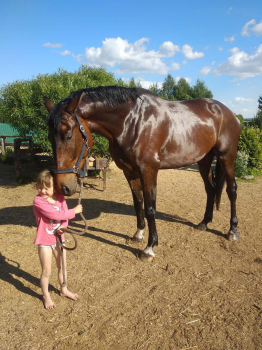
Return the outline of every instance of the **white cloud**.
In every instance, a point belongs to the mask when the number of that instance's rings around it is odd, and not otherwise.
[[[233,81],[239,80],[243,80],[247,78],[254,77],[262,74],[262,43],[253,55],[249,55],[243,51],[239,51],[230,56],[227,61],[221,63],[213,73],[213,75],[219,76],[224,74],[236,77]]]
[[[171,65],[170,71],[171,70],[179,70],[181,68],[180,65],[180,64],[173,62]]]
[[[218,49],[219,51],[223,51],[223,47],[218,47]]]
[[[254,102],[254,99],[241,97],[235,97],[235,98],[234,100],[239,103],[245,103]]]
[[[157,83],[157,87],[160,89],[162,88],[163,84],[163,82],[151,81],[147,81],[142,78],[135,78],[135,82],[138,82],[139,81],[143,88],[148,89],[154,84],[155,86]]]
[[[239,51],[240,50],[236,47],[233,48],[228,50],[231,54],[233,54]]]
[[[249,26],[252,25],[254,25],[256,23],[255,19],[253,19],[251,20],[245,24],[243,28],[242,29],[241,35],[244,36],[250,36],[249,30]]]
[[[71,52],[67,50],[63,50],[65,51],[59,53],[63,56],[71,55]]]
[[[147,38],[142,38],[132,44],[127,41],[119,37],[117,38],[107,38],[102,42],[102,46],[97,48],[93,47],[86,48],[84,58],[80,61],[96,67],[103,66],[112,68],[118,66],[117,74],[130,73],[136,74],[141,72],[146,73],[155,73],[163,75],[167,74],[171,70],[176,70],[180,69],[180,65],[178,63],[174,63],[169,67],[165,64],[164,59],[174,56],[175,53],[179,51],[179,47],[171,42],[169,41],[165,42],[160,46],[159,51],[152,50],[148,51],[146,44],[150,40]]]
[[[191,78],[187,77],[177,77],[173,79],[176,81],[174,82],[178,82],[181,78],[186,80],[187,83],[190,84],[192,80]]]
[[[203,67],[200,71],[200,75],[208,75],[211,70],[211,67],[207,66]]]
[[[43,43],[43,47],[59,48],[63,47],[61,46],[63,45],[59,43],[53,44],[49,42],[44,44]]]
[[[240,97],[236,97],[231,101],[227,101],[227,103],[225,103],[234,113],[239,114],[243,114],[241,115],[245,118],[253,118],[256,113],[257,109],[257,101],[256,101],[253,99],[244,98]],[[247,105],[248,103],[248,107]]]
[[[232,11],[233,7],[230,7],[227,13],[228,14]]]
[[[225,42],[231,42],[235,41],[235,37],[233,36],[227,38],[226,36],[224,39]]]
[[[173,44],[172,42],[168,41],[166,42],[165,42],[160,46],[160,50],[159,50],[164,56],[169,57],[173,57],[175,53],[180,51],[179,48],[179,46]]]
[[[185,65],[189,63],[185,60],[181,63],[184,65]]]
[[[250,29],[258,36],[262,35],[262,21],[260,21],[260,23],[256,25],[252,28]]]
[[[189,45],[185,44],[187,45],[183,45],[182,50],[183,53],[187,59],[195,59],[200,58],[204,56],[204,53],[195,51],[196,52],[193,52],[193,48]]]

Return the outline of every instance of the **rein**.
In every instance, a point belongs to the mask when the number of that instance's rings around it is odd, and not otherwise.
[[[61,239],[61,235],[56,235],[58,245],[59,245],[61,249],[63,249],[71,251],[76,249],[77,247],[77,240],[75,236],[76,235],[81,235],[85,234],[88,228],[87,221],[82,213],[80,213],[80,215],[85,224],[85,228],[81,231],[75,231],[68,228],[62,228],[61,230],[64,232],[69,233],[71,234],[73,238],[75,243],[74,247],[66,247],[63,243]],[[83,178],[80,178],[80,188],[78,202],[78,206],[81,202],[83,185]]]
[[[64,232],[70,233],[71,234],[73,238],[75,243],[74,247],[67,247],[63,244],[62,240],[61,235],[56,234],[56,239],[61,251],[62,264],[63,280],[62,287],[66,287],[67,285],[67,274],[65,266],[66,266],[65,261],[65,255],[63,249],[71,251],[76,249],[77,247],[77,240],[75,236],[76,235],[82,235],[86,233],[88,226],[87,227],[87,222],[83,214],[81,212],[80,215],[85,224],[85,227],[83,231],[75,231],[68,228],[66,228],[60,229]],[[78,202],[78,206],[81,202],[82,194],[83,182],[83,178],[80,178],[80,188]]]

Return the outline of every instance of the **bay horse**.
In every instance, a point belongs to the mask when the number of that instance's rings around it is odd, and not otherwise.
[[[158,243],[158,239],[155,221],[156,205],[157,176],[159,169],[175,169],[197,163],[203,180],[207,196],[207,202],[204,217],[197,228],[206,231],[208,223],[212,221],[214,204],[219,208],[222,190],[225,181],[227,185],[227,192],[231,205],[230,229],[227,235],[228,239],[234,241],[238,239],[236,208],[237,187],[234,175],[234,165],[240,132],[240,123],[236,116],[223,104],[215,100],[207,98],[181,101],[167,101],[158,97],[147,90],[140,88],[127,88],[116,86],[100,87],[90,88],[77,90],[55,105],[48,98],[44,97],[44,104],[48,111],[49,138],[52,144],[54,155],[55,189],[67,196],[74,194],[77,186],[77,177],[87,155],[87,148],[92,146],[92,138],[91,133],[97,133],[109,139],[109,150],[117,166],[122,169],[130,187],[132,193],[137,219],[137,231],[133,237],[134,241],[142,242],[146,216],[149,230],[148,244],[139,257],[144,260],[151,261],[155,255],[153,249]],[[217,160],[214,172],[211,165],[216,156]]]

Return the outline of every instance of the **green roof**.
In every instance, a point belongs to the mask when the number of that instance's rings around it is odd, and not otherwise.
[[[4,123],[0,123],[0,136],[3,135],[20,135],[19,131],[9,124]],[[15,138],[9,137],[5,139],[7,143],[13,143]]]

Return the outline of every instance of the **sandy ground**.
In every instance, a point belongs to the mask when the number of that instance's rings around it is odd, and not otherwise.
[[[136,222],[131,193],[122,172],[114,170],[108,174],[106,191],[102,191],[102,181],[98,179],[86,179],[83,197],[84,214],[88,220],[89,228],[87,233],[78,239],[79,247],[74,251],[68,253],[68,288],[79,294],[79,300],[75,302],[59,296],[56,270],[54,260],[50,285],[51,295],[58,307],[50,311],[44,309],[39,285],[40,267],[36,248],[33,244],[36,230],[32,207],[32,202],[36,192],[34,184],[17,186],[14,181],[14,170],[12,166],[0,165],[0,331],[0,349],[73,349],[156,350],[175,349],[257,350],[262,349],[262,242],[261,238],[262,224],[262,177],[253,182],[238,182],[238,199],[237,203],[240,238],[238,242],[229,242],[224,238],[229,228],[230,209],[227,194],[223,192],[220,211],[215,211],[213,221],[206,232],[200,232],[194,228],[203,218],[206,198],[203,183],[199,174],[194,167],[183,170],[170,170],[160,171],[158,179],[157,216],[157,225],[159,237],[159,246],[155,248],[156,257],[152,263],[142,263],[138,257],[139,250],[145,247],[146,241],[139,247],[131,245],[128,240],[136,231]],[[84,224],[78,219],[71,221],[71,227],[81,228]],[[69,207],[75,206],[78,199],[76,195],[68,200]]]

